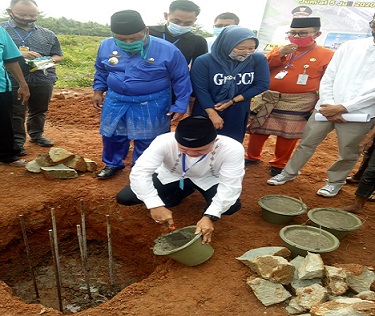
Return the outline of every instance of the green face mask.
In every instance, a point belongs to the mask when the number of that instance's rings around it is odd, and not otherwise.
[[[129,43],[119,40],[114,37],[114,40],[117,46],[124,51],[130,53],[140,53],[143,51],[144,41],[146,37],[146,32],[141,40]]]

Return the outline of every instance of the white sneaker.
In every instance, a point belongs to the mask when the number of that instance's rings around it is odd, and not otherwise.
[[[341,189],[343,185],[341,184],[335,184],[337,185],[332,184],[328,184],[326,185],[317,191],[317,194],[321,196],[328,197],[332,197],[336,196]]]
[[[282,185],[289,181],[293,180],[297,177],[293,176],[286,176],[280,173],[273,177],[268,180],[267,179],[267,184],[272,185]]]

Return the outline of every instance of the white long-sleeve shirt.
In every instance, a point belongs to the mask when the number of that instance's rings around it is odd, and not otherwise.
[[[319,110],[321,104],[343,105],[349,113],[370,114],[371,117],[375,117],[375,45],[373,37],[348,41],[342,44],[336,52],[330,62],[320,83],[320,88],[319,92],[320,96],[315,108]]]
[[[211,188],[214,185],[218,184],[217,192],[205,213],[219,217],[233,205],[240,196],[242,189],[242,182],[244,174],[244,149],[242,144],[235,140],[226,136],[218,135],[214,148],[206,157],[194,165],[201,157],[190,157],[186,155],[186,167],[191,166],[186,173],[185,178],[189,178],[193,183],[204,190]],[[132,190],[139,199],[143,201],[148,209],[163,206],[165,206],[153,184],[152,175],[156,172],[161,183],[166,184],[180,180],[183,173],[181,161],[181,155],[173,132],[158,136],[144,152],[139,158],[133,167],[130,174],[130,185]]]

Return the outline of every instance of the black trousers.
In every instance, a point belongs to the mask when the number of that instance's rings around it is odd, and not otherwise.
[[[49,84],[35,84],[29,83],[30,97],[27,106],[22,105],[20,101],[15,98],[18,87],[13,86],[13,128],[15,140],[19,148],[22,148],[26,140],[26,130],[30,137],[30,138],[35,139],[42,137],[44,130],[46,115],[53,90],[53,83]],[[26,118],[26,110],[27,112],[27,121]],[[25,119],[26,121],[26,129],[25,127]]]
[[[0,162],[10,163],[19,159],[16,155],[19,153],[19,149],[15,149],[13,129],[12,122],[12,92],[4,92],[0,94]]]
[[[355,194],[360,197],[369,198],[375,190],[375,154],[374,149],[371,153],[371,155],[368,160],[367,167],[363,173],[360,179],[360,181]]]
[[[369,163],[371,156],[374,151],[375,147],[375,141],[366,153],[363,156],[363,157],[362,161],[357,171],[352,177],[355,179],[360,180],[366,169]]]
[[[196,190],[200,192],[204,198],[206,202],[205,211],[211,203],[213,198],[216,194],[218,185],[215,185],[205,191],[197,186],[189,179],[184,179],[184,188],[182,191],[180,188],[180,181],[176,181],[165,185],[162,184],[157,177],[157,174],[153,174],[153,183],[160,197],[164,203],[167,208],[179,205],[183,199],[190,195]],[[144,203],[138,199],[131,189],[129,184],[119,192],[116,197],[118,203],[124,205],[129,206]],[[222,215],[231,215],[236,212],[241,208],[241,204],[240,199],[236,199],[238,200]]]

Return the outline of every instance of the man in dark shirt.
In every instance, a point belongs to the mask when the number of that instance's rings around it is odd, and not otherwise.
[[[169,7],[169,13],[164,12],[164,17],[167,22],[165,25],[149,26],[150,35],[160,38],[162,38],[170,42],[180,49],[186,60],[189,65],[200,55],[207,53],[207,43],[204,37],[192,33],[191,29],[194,24],[195,23],[200,12],[200,8],[193,2],[188,0],[176,0],[171,3]]]
[[[44,67],[36,67],[31,69],[25,62],[21,62],[20,65],[30,91],[30,97],[27,104],[27,119],[25,108],[17,98],[18,83],[11,77],[13,88],[12,92],[13,96],[13,127],[15,144],[20,150],[20,156],[27,155],[24,145],[26,140],[26,131],[29,135],[31,142],[43,147],[50,147],[55,144],[43,136],[47,111],[52,94],[54,85],[57,80],[56,71],[54,65],[61,62],[63,53],[59,42],[55,34],[51,31],[35,24],[39,14],[38,6],[34,0],[11,0],[8,12],[10,20],[0,23],[9,34],[26,60],[44,63]]]

